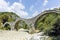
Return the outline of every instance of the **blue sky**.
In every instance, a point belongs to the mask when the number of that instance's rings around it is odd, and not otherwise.
[[[39,14],[40,14],[40,12],[44,11],[42,10],[50,9],[58,7],[60,7],[60,0],[0,0],[0,12],[3,12],[1,11],[5,12],[5,11],[17,13],[16,14],[23,18],[30,18],[34,17]]]

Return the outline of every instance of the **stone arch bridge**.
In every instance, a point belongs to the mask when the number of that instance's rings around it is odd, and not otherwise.
[[[16,22],[20,21],[21,20],[25,21],[25,23],[29,26],[27,27],[31,27],[35,28],[36,23],[39,18],[39,17],[43,16],[47,13],[52,12],[56,13],[60,13],[60,10],[47,10],[43,12],[42,12],[38,15],[30,19],[29,19],[17,18],[15,22],[7,22],[3,25],[6,26],[4,25],[9,24],[11,26],[11,30],[15,30],[14,29]]]

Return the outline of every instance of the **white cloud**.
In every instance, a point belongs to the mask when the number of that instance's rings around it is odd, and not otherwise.
[[[43,6],[45,6],[48,2],[48,0],[44,0]]]
[[[4,11],[13,12],[20,16],[20,17],[24,18],[28,16],[28,14],[25,10],[24,12],[25,6],[21,3],[15,2],[11,5],[9,7],[9,3],[4,0],[0,0],[0,12],[6,12]]]
[[[32,15],[33,16],[28,16],[27,19],[37,16],[37,15],[41,13],[39,11],[35,11]]]
[[[11,4],[11,8],[14,9],[14,8],[17,9],[25,9],[25,6],[20,3],[16,2],[14,2],[12,6]]]
[[[25,6],[20,3],[15,2],[10,8],[14,11],[12,12],[14,12],[18,15],[22,17],[28,16],[28,13],[22,10],[25,9]]]
[[[37,16],[39,13],[38,11],[35,11],[32,16],[33,17]]]
[[[9,2],[3,1],[5,0],[0,0],[0,11],[6,11],[7,7],[9,6]]]
[[[9,5],[9,2],[3,1],[5,0],[0,0],[0,6],[1,6],[5,7]]]

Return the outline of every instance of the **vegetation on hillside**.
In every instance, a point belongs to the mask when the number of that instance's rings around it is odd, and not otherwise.
[[[3,24],[7,22],[11,22],[16,20],[16,16],[17,17],[19,18],[20,17],[15,14],[16,13],[9,12],[0,12],[0,29],[7,30],[10,28],[8,27],[3,27]]]
[[[47,13],[43,15],[39,18],[38,19],[35,26],[36,26],[36,29],[40,29],[38,30],[45,32],[45,34],[51,37],[54,37],[55,38],[60,35],[60,14],[52,12],[48,13]],[[54,38],[54,40],[55,40],[55,39]],[[56,40],[57,40],[57,39],[56,38]]]
[[[17,30],[21,28],[28,29],[27,24],[24,22],[26,21],[20,20],[17,22],[16,21],[15,28]]]
[[[7,24],[4,26],[3,27],[4,23],[9,22],[15,22],[17,18],[21,18],[19,16],[12,12],[0,12],[0,29],[5,30],[11,30],[11,26],[8,24]],[[23,28],[27,28],[27,24],[23,21],[22,23],[21,20],[19,21],[15,24],[15,29],[17,30],[22,27],[18,26],[21,24],[23,24]]]

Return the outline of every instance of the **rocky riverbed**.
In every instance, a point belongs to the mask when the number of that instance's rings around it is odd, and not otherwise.
[[[0,40],[47,40],[48,36],[42,36],[43,32],[38,33],[30,34],[26,32],[20,31],[4,31],[0,30]]]

